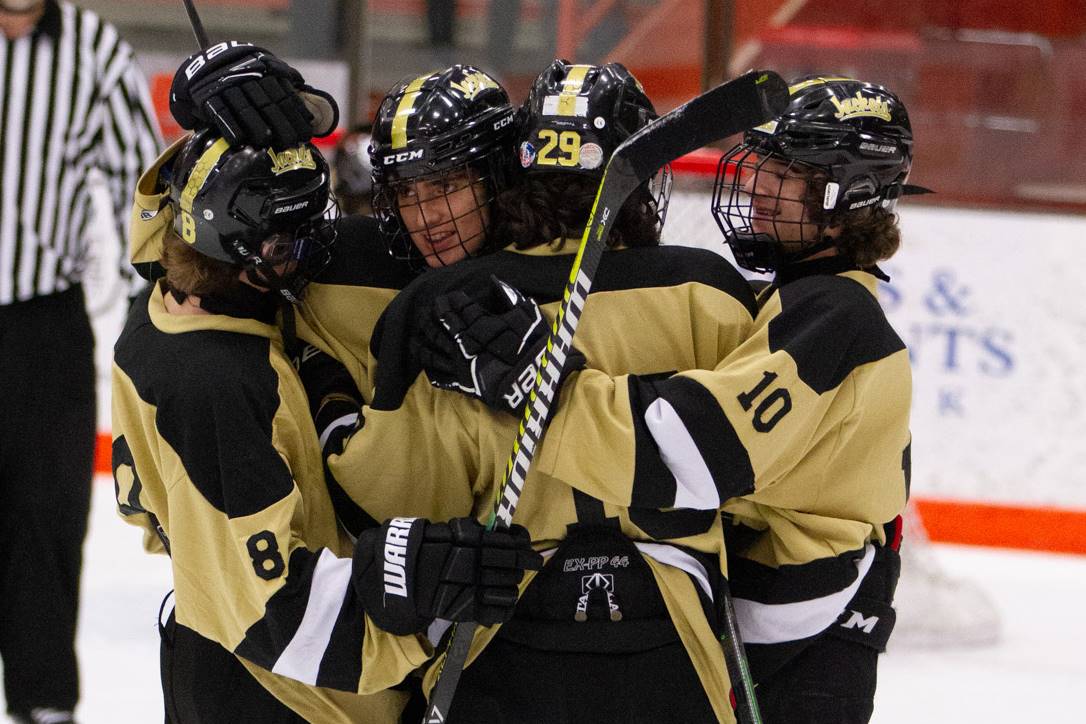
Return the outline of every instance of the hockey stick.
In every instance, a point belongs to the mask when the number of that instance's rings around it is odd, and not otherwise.
[[[494,507],[487,524],[488,529],[510,526],[524,482],[551,408],[580,317],[612,225],[628,195],[668,162],[718,139],[752,128],[783,112],[788,100],[788,85],[772,71],[753,71],[708,91],[677,108],[630,136],[615,150],[606,167],[570,275],[561,306],[553,324],[532,392],[502,481],[495,494]],[[438,673],[423,724],[439,724],[446,720],[474,635],[476,623],[454,624],[446,655]],[[744,686],[744,698],[750,698],[756,716],[750,722],[760,722],[753,698],[753,687]],[[743,651],[737,639],[729,635],[727,646],[737,646],[740,657]]]
[[[195,7],[193,0],[183,0],[184,4],[190,23],[198,44],[201,50],[207,49],[210,45],[208,37],[198,13]]]

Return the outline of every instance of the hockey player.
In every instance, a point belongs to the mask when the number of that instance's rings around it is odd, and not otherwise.
[[[561,406],[536,457],[539,472],[603,494],[605,503],[637,506],[649,501],[689,512],[722,508],[727,522],[728,572],[765,722],[867,722],[872,712],[878,653],[884,649],[896,618],[891,605],[899,567],[898,548],[910,466],[909,414],[911,381],[908,352],[885,318],[875,296],[877,280],[886,278],[876,264],[895,253],[901,240],[893,210],[901,194],[916,190],[905,184],[912,160],[912,136],[905,107],[893,93],[879,86],[845,78],[808,77],[794,83],[789,107],[780,117],[751,131],[720,162],[712,210],[739,264],[750,270],[776,272],[775,281],[762,294],[751,337],[711,370],[687,371],[665,379],[636,374],[615,382],[587,369],[567,394],[583,403]],[[625,485],[607,490],[608,480]]]
[[[412,261],[419,270],[446,266],[488,249],[488,231],[493,225],[491,205],[507,174],[515,112],[503,87],[487,73],[470,66],[456,65],[400,83],[387,94],[378,109],[370,150],[374,181],[374,209],[392,243],[394,256]]]
[[[339,451],[342,438],[355,427],[359,404],[371,402],[375,363],[369,339],[379,316],[396,291],[422,271],[452,263],[492,247],[484,232],[492,227],[490,205],[503,183],[511,156],[514,112],[504,89],[491,76],[472,66],[457,65],[396,84],[381,102],[372,133],[370,155],[374,173],[375,220],[358,220],[345,240],[354,250],[350,254],[337,250],[334,265],[310,286],[301,306],[300,336],[312,346],[303,355],[301,371],[310,394],[324,450]],[[336,505],[352,529],[365,524],[369,516],[343,499]],[[438,520],[455,516],[441,509],[428,514]],[[353,384],[335,380],[343,365]]]
[[[379,359],[376,390],[362,427],[328,465],[354,500],[377,518],[393,507],[428,515],[488,515],[517,428],[514,414],[525,403],[521,381],[529,366],[514,368],[506,363],[520,349],[539,350],[548,317],[556,312],[582,231],[607,159],[621,141],[656,117],[636,78],[620,65],[586,66],[557,61],[535,80],[518,133],[519,179],[488,210],[497,223],[490,238],[510,242],[504,249],[426,273],[400,294],[386,312],[373,343]],[[719,595],[723,563],[721,519],[715,511],[669,511],[649,500],[639,507],[608,504],[553,477],[531,471],[516,515],[548,558],[544,571],[527,584],[513,622],[478,632],[449,721],[732,721],[725,667],[717,636]],[[578,345],[590,365],[607,374],[668,374],[674,369],[711,366],[734,350],[749,331],[756,304],[747,284],[720,256],[696,249],[657,246],[662,203],[646,185],[622,208],[584,313]],[[445,308],[444,322],[456,328],[468,354],[492,334],[509,347],[499,354],[451,362],[432,379],[443,386],[475,389],[489,407],[432,386],[420,375],[422,359],[435,358],[425,343],[440,333],[425,327],[435,302]],[[475,328],[476,296],[501,299],[498,323],[489,329]],[[436,666],[427,673],[426,689],[434,682]],[[562,405],[577,405],[577,400],[563,396]]]
[[[329,167],[310,143],[282,149],[235,146],[205,130],[174,144],[140,180],[133,217],[133,262],[159,261],[165,276],[136,300],[116,348],[113,372],[113,462],[120,510],[125,519],[144,528],[147,547],[171,555],[176,605],[163,641],[163,681],[168,721],[397,721],[404,696],[387,690],[433,654],[425,633],[435,619],[463,619],[493,624],[510,616],[523,569],[539,566],[522,530],[494,537],[469,518],[442,523],[399,518],[362,532],[355,544],[337,525],[323,474],[321,455],[302,386],[285,352],[275,313],[285,300],[295,301],[328,258],[337,223],[327,215]],[[265,688],[296,713],[268,696]]]

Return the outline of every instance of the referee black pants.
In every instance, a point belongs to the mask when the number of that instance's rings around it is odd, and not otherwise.
[[[6,701],[10,712],[25,712],[37,706],[73,710],[79,696],[77,664],[74,648],[83,542],[87,528],[96,426],[94,339],[80,286],[59,293],[0,307],[0,645]]]

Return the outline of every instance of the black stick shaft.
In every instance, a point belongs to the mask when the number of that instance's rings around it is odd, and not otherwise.
[[[183,0],[188,17],[197,42],[201,50],[205,49],[210,45],[208,37],[198,13],[195,7],[193,0]]]

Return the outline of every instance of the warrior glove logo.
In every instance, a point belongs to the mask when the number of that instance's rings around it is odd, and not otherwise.
[[[879,616],[874,616],[866,617],[860,612],[850,609],[851,617],[844,623],[840,626],[847,629],[860,629],[870,635],[879,621]]]
[[[394,518],[389,521],[384,548],[384,591],[386,596],[392,595],[406,598],[408,594],[408,584],[406,570],[407,545],[411,527],[416,518]]]

